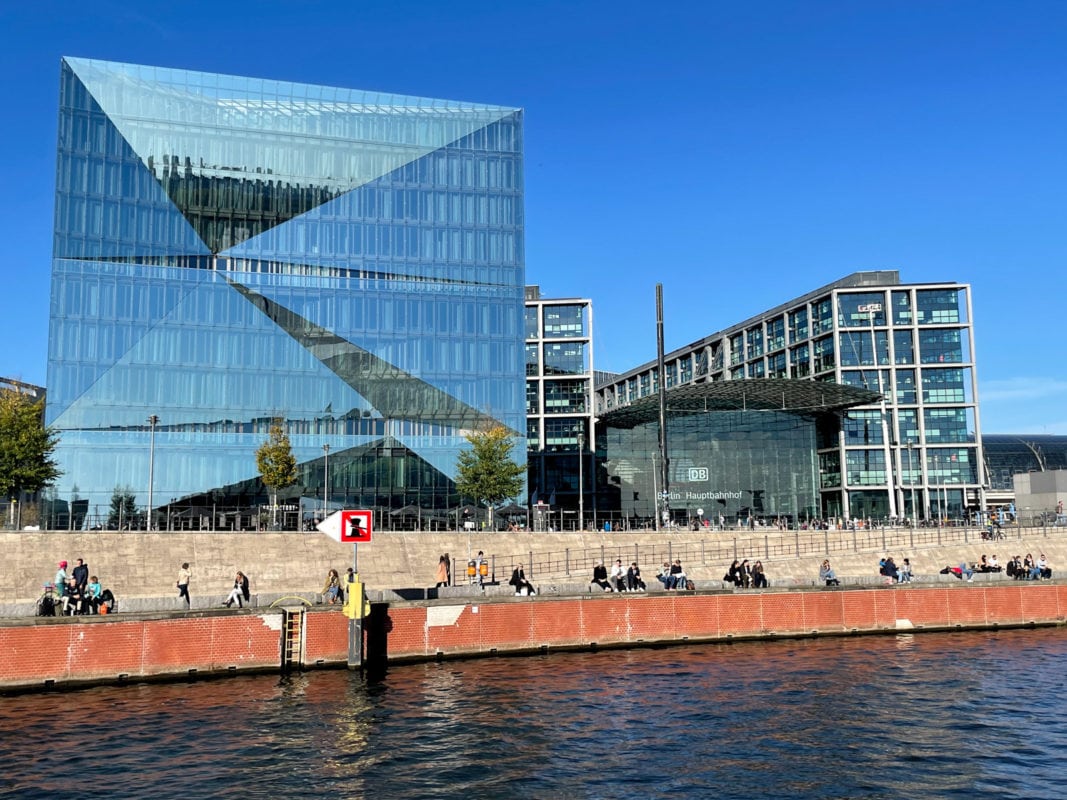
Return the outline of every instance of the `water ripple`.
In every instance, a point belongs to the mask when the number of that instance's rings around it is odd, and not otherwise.
[[[669,796],[849,798],[1065,797],[1067,788],[1057,761],[1067,744],[1067,728],[1061,712],[1067,697],[1061,666],[1067,653],[1067,629],[837,638],[585,653],[418,665],[394,669],[376,683],[344,671],[323,671],[283,678],[259,676],[0,698],[0,798],[93,795],[113,798],[388,797],[399,798],[449,797],[602,798]]]

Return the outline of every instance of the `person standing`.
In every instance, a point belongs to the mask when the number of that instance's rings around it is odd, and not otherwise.
[[[54,580],[54,588],[59,598],[63,598],[66,593],[68,577],[65,571],[69,563],[65,560],[58,561],[58,568]]]
[[[184,599],[187,609],[191,606],[191,599],[189,593],[189,582],[191,578],[191,574],[188,562],[183,562],[179,571],[177,578],[177,586],[179,593],[179,600]]]
[[[74,579],[80,591],[84,594],[89,580],[89,569],[82,559],[78,558],[75,566],[71,574]]]
[[[443,586],[448,586],[448,572],[447,555],[441,555],[436,570],[436,588],[440,588]]]

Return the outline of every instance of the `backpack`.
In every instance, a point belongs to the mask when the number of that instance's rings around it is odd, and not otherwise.
[[[695,590],[695,585],[693,581],[688,579],[687,578],[685,588],[688,590]]]
[[[55,609],[56,602],[50,595],[46,595],[39,599],[37,606],[36,615],[42,617],[52,617],[56,616]]]

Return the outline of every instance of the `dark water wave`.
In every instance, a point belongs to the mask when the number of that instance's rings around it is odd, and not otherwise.
[[[243,677],[189,684],[149,685],[0,698],[0,797],[172,798],[511,797],[526,798],[763,797],[834,798],[1067,797],[1067,779],[1058,761],[1067,746],[1065,667],[1067,663],[1067,629],[806,640],[557,655],[420,665],[394,669],[376,684],[344,671],[316,672],[289,678]]]

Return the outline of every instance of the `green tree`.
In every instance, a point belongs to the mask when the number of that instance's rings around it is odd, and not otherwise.
[[[107,523],[108,529],[117,530],[124,526],[131,525],[137,519],[138,511],[135,501],[135,495],[130,487],[116,487],[112,495]]]
[[[456,483],[459,494],[472,498],[490,509],[501,501],[517,495],[522,489],[526,466],[516,463],[512,455],[516,443],[504,426],[496,426],[487,430],[468,434],[466,438],[472,448],[459,453]]]
[[[53,458],[53,454],[58,442],[58,433],[44,425],[44,399],[36,401],[26,395],[12,389],[1,389],[0,394],[0,494],[9,498],[19,499],[22,493],[33,493],[52,484],[62,474]]]
[[[256,460],[263,484],[271,491],[272,507],[272,524],[277,527],[278,492],[296,483],[297,477],[296,459],[292,452],[290,442],[280,420],[276,420],[270,428],[269,437],[256,452]]]

